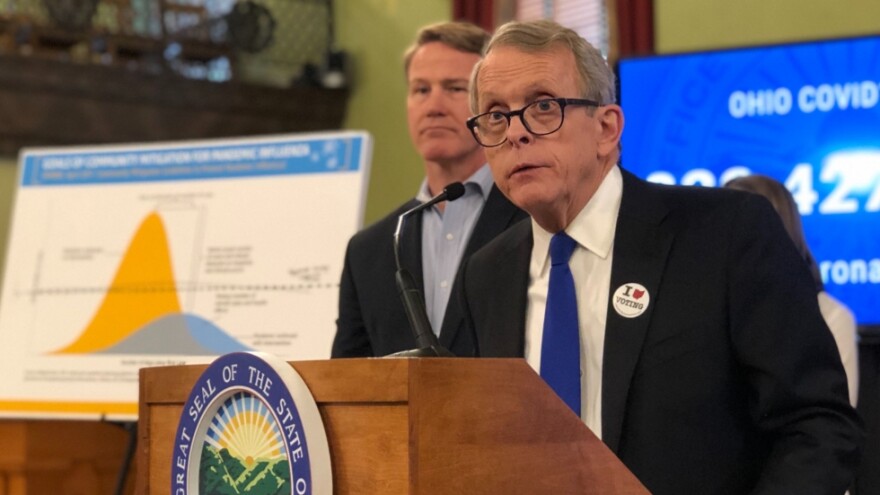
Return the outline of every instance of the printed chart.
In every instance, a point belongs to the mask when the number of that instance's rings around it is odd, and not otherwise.
[[[371,141],[366,133],[345,132],[252,139],[173,143],[140,146],[44,149],[23,151],[0,310],[0,417],[95,417],[132,418],[137,415],[137,369],[147,366],[209,362],[222,353],[245,350],[267,351],[288,360],[328,358],[335,327],[339,281],[347,239],[360,227],[366,190]]]

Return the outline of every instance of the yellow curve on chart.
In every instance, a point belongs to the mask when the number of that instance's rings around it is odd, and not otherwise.
[[[120,342],[147,324],[165,315],[181,313],[181,309],[174,280],[171,258],[165,228],[159,215],[153,212],[143,220],[124,255],[111,285],[91,321],[74,342],[54,352],[60,354],[87,353],[103,350]]]

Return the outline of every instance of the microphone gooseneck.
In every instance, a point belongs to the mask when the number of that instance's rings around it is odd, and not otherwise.
[[[464,185],[460,182],[455,182],[446,186],[442,192],[429,200],[414,207],[400,215],[396,227],[393,237],[393,245],[396,268],[400,271],[401,265],[399,255],[399,240],[400,234],[403,230],[406,219],[411,216],[435,205],[443,201],[453,201],[464,195],[465,191]]]
[[[399,254],[399,239],[407,218],[436,204],[443,201],[452,201],[462,196],[465,191],[464,185],[459,182],[448,184],[441,193],[405,212],[399,216],[395,232],[393,245],[396,268],[396,284],[418,348],[413,350],[393,354],[392,356],[404,356],[423,357],[434,356],[453,357],[452,353],[441,346],[437,337],[434,333],[427,315],[423,296],[418,289],[412,276],[406,268],[401,266]]]

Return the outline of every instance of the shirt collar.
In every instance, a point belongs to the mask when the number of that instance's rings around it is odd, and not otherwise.
[[[622,174],[616,164],[608,172],[599,187],[586,205],[566,228],[565,232],[581,246],[603,259],[607,259],[612,249],[618,213],[622,196],[623,185]],[[550,240],[554,234],[544,230],[532,218],[533,246],[532,260],[543,268],[548,256]]]
[[[481,194],[484,201],[487,200],[493,185],[493,179],[488,164],[484,164],[475,172],[463,182],[467,192],[472,190],[477,191]],[[427,182],[427,178],[423,178],[415,199],[423,203],[431,199],[431,195],[428,189]]]

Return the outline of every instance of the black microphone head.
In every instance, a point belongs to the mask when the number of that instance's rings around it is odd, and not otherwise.
[[[465,191],[465,186],[460,182],[455,182],[450,184],[445,187],[443,192],[445,193],[447,201],[451,201],[455,200],[464,195]]]

